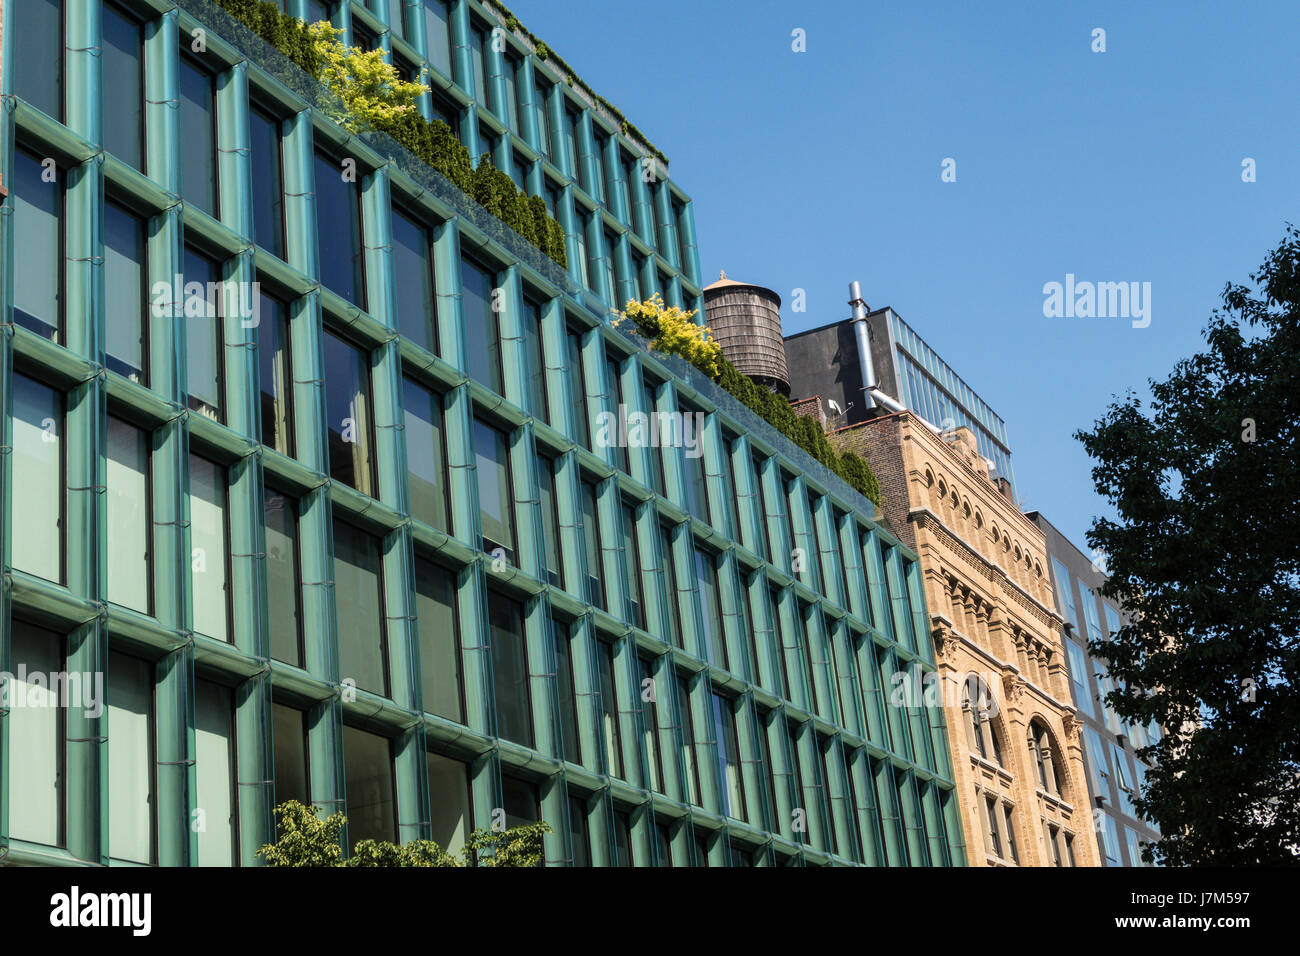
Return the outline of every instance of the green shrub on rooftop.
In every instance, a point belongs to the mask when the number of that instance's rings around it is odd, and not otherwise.
[[[726,358],[706,327],[694,325],[692,320],[696,313],[666,307],[661,297],[656,295],[643,302],[630,301],[618,322],[631,324],[637,332],[646,338],[653,349],[678,356],[691,364],[873,503],[880,505],[881,495],[877,480],[864,459],[850,451],[836,452],[817,419],[796,414],[786,398],[757,383],[742,373]]]
[[[322,22],[310,25],[281,12],[273,3],[254,0],[214,0],[217,4],[340,98],[348,109],[344,112],[325,110],[331,119],[353,132],[379,131],[388,135],[438,172],[563,268],[568,268],[563,227],[547,213],[544,201],[518,190],[508,175],[483,162],[476,170],[469,152],[444,122],[424,119],[414,107],[414,97],[429,88],[404,81],[380,51],[367,52],[340,44],[337,30]]]

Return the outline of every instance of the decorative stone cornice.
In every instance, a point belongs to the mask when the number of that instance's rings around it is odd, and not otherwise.
[[[909,509],[908,518],[919,530],[926,530],[940,540],[949,552],[960,556],[988,582],[990,589],[996,584],[1010,601],[1022,609],[1025,614],[1056,633],[1064,621],[1055,610],[1047,607],[1015,581],[1001,566],[987,558],[972,545],[950,528],[933,510],[923,505]],[[917,540],[917,551],[921,551],[921,542]]]

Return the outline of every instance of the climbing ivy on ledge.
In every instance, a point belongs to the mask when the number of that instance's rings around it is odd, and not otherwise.
[[[666,308],[661,297],[657,294],[644,302],[629,301],[615,324],[629,324],[655,350],[680,357],[691,364],[873,503],[880,505],[882,500],[878,482],[865,460],[851,451],[837,452],[830,444],[823,429],[815,418],[797,415],[786,398],[756,383],[738,370],[725,356],[708,328],[694,322],[696,311],[687,312],[676,307]]]
[[[274,3],[255,0],[214,0],[215,3],[283,54],[316,81],[328,87],[349,109],[343,114],[326,111],[333,120],[353,132],[379,131],[388,135],[459,188],[561,267],[568,268],[563,226],[548,213],[544,200],[519,190],[508,174],[495,168],[486,153],[475,167],[469,152],[442,120],[425,120],[414,106],[414,98],[429,88],[403,81],[380,51],[365,52],[339,43],[339,32],[324,22],[309,25],[280,11]]]

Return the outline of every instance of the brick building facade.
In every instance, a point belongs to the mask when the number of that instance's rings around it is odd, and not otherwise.
[[[885,526],[920,556],[936,651],[969,859],[972,865],[1098,865],[1081,741],[1060,636],[1061,617],[1055,611],[1044,534],[989,475],[988,461],[978,453],[971,430],[962,427],[941,437],[909,412],[889,415],[831,433],[832,444],[864,455],[880,482]]]

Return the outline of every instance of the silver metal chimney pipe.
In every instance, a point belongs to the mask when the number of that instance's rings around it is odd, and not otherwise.
[[[852,308],[852,319],[854,326],[863,392],[866,408],[870,409],[875,407],[877,403],[873,393],[877,386],[871,354],[867,322],[868,308],[862,297],[860,282],[854,280],[850,285],[850,299],[848,303]]]

